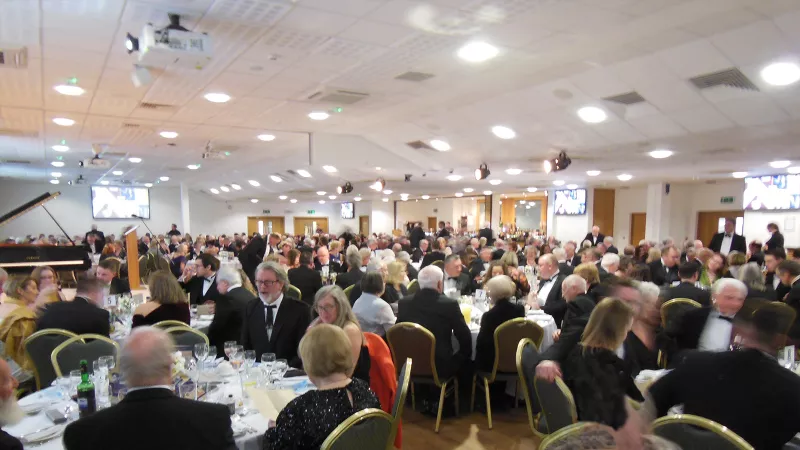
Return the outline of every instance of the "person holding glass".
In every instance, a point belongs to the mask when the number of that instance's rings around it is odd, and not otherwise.
[[[351,342],[342,327],[322,323],[310,328],[299,344],[299,351],[305,370],[311,381],[317,388],[299,396],[290,402],[280,413],[275,422],[270,421],[270,426],[264,436],[263,449],[268,450],[290,449],[297,450],[316,450],[336,427],[353,414],[367,408],[380,408],[380,403],[365,381],[348,376],[353,370]],[[347,305],[343,292],[341,297]]]
[[[39,266],[32,271],[31,276],[36,282],[39,290],[39,296],[37,297],[36,304],[38,308],[44,308],[48,304],[64,300],[60,290],[58,279],[54,269],[48,266]]]
[[[190,324],[190,310],[185,293],[178,282],[171,273],[164,271],[156,271],[149,276],[148,283],[152,300],[138,306],[133,313],[132,327],[154,324],[166,320],[178,320]]]

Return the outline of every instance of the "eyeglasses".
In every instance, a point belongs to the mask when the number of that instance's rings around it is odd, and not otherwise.
[[[324,306],[319,304],[316,308],[317,312],[327,312],[325,313],[333,312],[337,309],[335,305]]]
[[[279,282],[276,280],[256,280],[256,285],[263,285],[269,287],[273,286],[274,285]]]

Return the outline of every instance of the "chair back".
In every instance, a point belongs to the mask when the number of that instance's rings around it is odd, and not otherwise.
[[[166,333],[170,334],[174,341],[176,346],[183,348],[194,348],[194,344],[209,344],[209,339],[204,333],[189,327],[183,326],[178,327],[173,327],[165,329]]]
[[[683,414],[659,418],[654,421],[651,427],[653,434],[673,442],[682,448],[701,448],[705,450],[753,450],[752,446],[734,432],[720,424],[699,416]]]
[[[396,368],[400,368],[402,363],[409,359],[414,361],[410,376],[433,377],[436,386],[441,386],[436,369],[435,360],[435,353],[436,337],[428,330],[417,323],[404,322],[393,325],[387,332],[387,338],[391,350],[394,363]]]
[[[440,268],[440,269],[444,269],[444,261],[440,260],[438,260],[433,262],[432,261],[431,265],[434,265]]]
[[[177,320],[166,320],[155,323],[151,326],[165,330],[169,328],[178,327],[190,328],[190,326],[184,322]]]
[[[69,373],[70,371],[80,369],[80,361],[85,360],[88,362],[92,362],[103,356],[117,356],[119,351],[119,345],[108,337],[96,334],[82,334],[70,338],[58,345],[51,353],[51,362],[57,377],[61,377],[65,373]]]
[[[509,320],[505,322],[496,328],[494,334],[495,359],[491,376],[489,382],[493,382],[497,373],[513,373],[517,372],[516,358],[518,346],[520,341],[527,338],[533,341],[537,348],[540,346],[544,335],[544,330],[537,324],[522,317]]]
[[[150,271],[147,264],[148,260],[147,256],[143,255],[138,258],[139,269],[139,273],[140,277],[143,281],[146,284]]]
[[[539,434],[535,424],[535,418],[541,410],[538,400],[533,382],[533,376],[535,369],[541,358],[537,346],[533,340],[528,338],[523,338],[517,346],[516,359],[517,372],[520,378],[523,396],[525,401],[530,426],[534,434]]]
[[[320,447],[320,450],[350,450],[354,449],[365,450],[386,450],[388,444],[392,426],[392,416],[379,409],[365,409],[352,415],[333,430]]]
[[[608,426],[592,422],[580,422],[565,427],[549,436],[545,437],[539,446],[539,450],[569,450],[574,449],[597,450],[616,449],[617,445],[612,429]]]
[[[412,295],[416,293],[419,289],[419,284],[417,280],[415,279],[410,282],[407,286],[407,295]]]
[[[288,293],[294,294],[289,296],[297,297],[295,298],[298,300],[302,300],[302,294],[299,288],[290,284],[287,288]]]
[[[695,308],[702,308],[701,304],[693,300],[686,298],[677,298],[665,302],[661,307],[662,327],[667,330],[674,328],[674,322],[683,314]]]
[[[781,315],[784,315],[786,319],[785,326],[781,331],[782,336],[787,336],[792,326],[795,322],[797,314],[796,310],[792,307],[785,303],[781,301],[774,301],[768,303],[769,307],[781,311]]]
[[[398,431],[402,417],[403,409],[408,390],[412,368],[412,360],[408,358],[399,373],[398,381],[399,383],[399,388],[394,400],[392,411],[392,415],[394,419],[394,423],[390,437],[389,442],[395,442],[395,437]]]
[[[351,285],[349,286],[343,290],[344,294],[345,294],[346,298],[350,298],[351,291],[353,290],[354,286],[355,285]]]
[[[53,381],[57,378],[51,359],[51,354],[56,347],[68,339],[77,336],[76,334],[66,330],[58,329],[43,329],[32,334],[26,338],[23,344],[28,360],[32,362],[33,366],[37,390],[50,386]]]
[[[577,415],[575,403],[572,395],[569,389],[560,378],[556,378],[553,383],[540,378],[534,377],[534,385],[537,397],[542,410],[542,414],[546,422],[547,433],[551,434],[560,429],[577,422]]]
[[[74,271],[58,271],[57,274],[57,278],[61,283],[62,288],[75,288],[77,284],[77,280]]]

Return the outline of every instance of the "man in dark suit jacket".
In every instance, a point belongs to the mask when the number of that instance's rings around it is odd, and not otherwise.
[[[68,330],[76,334],[98,334],[106,336],[110,335],[109,312],[103,309],[104,301],[104,284],[97,279],[79,279],[76,288],[76,296],[73,301],[49,303],[37,321],[37,330],[55,328]]]
[[[445,227],[445,222],[440,220],[439,225],[439,231],[438,231],[436,236],[438,237],[449,238],[450,234],[449,230]]]
[[[776,271],[781,280],[782,284],[790,289],[784,300],[785,303],[795,309],[796,313],[800,316],[800,263],[793,260],[786,260],[779,264]],[[800,320],[795,320],[789,332],[789,337],[794,340],[800,340]]]
[[[274,262],[265,262],[260,264],[256,270],[256,287],[259,293],[259,298],[250,301],[246,307],[242,331],[241,343],[246,350],[255,350],[258,359],[264,353],[275,353],[277,359],[286,359],[291,367],[302,368],[302,362],[297,353],[299,343],[311,321],[311,311],[307,304],[285,296],[286,288],[289,284],[288,277],[282,266]]]
[[[318,248],[316,253],[317,255],[314,262],[314,270],[321,272],[323,271],[323,267],[328,267],[328,274],[335,273],[337,274],[342,272],[342,266],[339,262],[330,260],[330,254],[328,248],[323,246],[323,247]]]
[[[322,288],[322,279],[320,273],[313,269],[312,255],[311,251],[302,251],[299,260],[300,266],[289,270],[288,273],[290,284],[300,289],[302,300],[310,306],[313,304],[315,295],[318,290]]]
[[[671,246],[666,246],[662,251],[662,256],[660,260],[654,261],[649,264],[653,283],[659,286],[670,286],[672,283],[680,280],[678,270],[679,253],[675,247]]]
[[[587,240],[591,242],[592,247],[595,247],[598,243],[602,243],[606,236],[600,233],[600,228],[596,225],[592,227],[592,231],[588,233],[580,243]]]
[[[769,223],[767,226],[768,232],[770,232],[771,236],[765,244],[765,248],[768,250],[780,248],[784,248],[784,236],[780,233],[778,225],[775,223]]]
[[[481,316],[480,331],[476,339],[475,364],[477,370],[491,372],[495,358],[494,334],[497,328],[508,320],[525,317],[525,310],[523,305],[507,301],[516,293],[516,285],[508,276],[503,275],[495,277],[488,281],[486,288],[490,293],[495,305]]]
[[[486,246],[492,247],[494,243],[493,232],[488,222],[484,224],[484,228],[480,229],[478,234],[479,238],[486,238]]]
[[[406,322],[416,323],[426,328],[436,337],[436,345],[435,354],[437,369],[440,377],[447,378],[456,374],[463,363],[471,359],[472,351],[472,343],[471,334],[456,300],[443,296],[443,271],[435,266],[430,266],[420,270],[418,280],[421,287],[417,293],[399,300],[398,309],[397,323]],[[452,339],[453,335],[458,343],[459,349],[457,353],[453,353]]]
[[[196,276],[192,274],[192,267],[188,264],[183,275],[178,281],[184,291],[190,293],[190,305],[213,303],[220,295],[217,289],[215,281],[216,273],[219,269],[219,260],[211,254],[203,253],[195,262],[196,272]]]
[[[432,251],[426,254],[423,258],[421,263],[420,268],[421,269],[426,267],[435,261],[444,261],[445,256],[438,240],[434,240],[431,245],[432,247]]]
[[[236,450],[229,411],[224,405],[202,402],[180,398],[173,393],[171,372],[173,344],[170,337],[164,331],[149,327],[142,327],[133,330],[120,353],[119,366],[129,391],[119,403],[68,425],[64,431],[63,442],[66,450],[85,450],[112,447],[119,450],[168,450],[180,448],[192,448],[214,450]]]
[[[457,293],[457,295],[470,295],[473,291],[473,285],[469,275],[463,272],[463,267],[459,254],[452,254],[444,259],[444,280],[443,291],[446,295],[449,289],[454,289]]]
[[[680,277],[680,284],[673,286],[666,290],[665,296],[665,300],[670,300],[678,298],[687,298],[698,302],[704,307],[711,307],[710,292],[695,286],[699,275],[696,265],[690,262],[682,264],[678,269],[678,273]]]
[[[253,283],[254,280],[256,267],[263,261],[264,254],[267,249],[267,244],[261,236],[257,235],[251,239],[238,255],[238,258],[244,271]]]
[[[430,245],[430,241],[424,238],[419,242],[419,246],[413,250],[412,257],[413,262],[421,262],[426,255],[431,251],[429,249]]]
[[[119,263],[113,260],[107,260],[100,261],[96,270],[96,275],[97,279],[103,282],[108,290],[107,294],[110,295],[124,294],[132,292],[131,291],[128,280],[123,280],[118,277]]]
[[[90,231],[86,233],[84,239],[83,243],[85,244],[90,241],[90,236],[94,235],[93,244],[94,242],[94,247],[97,251],[92,253],[100,253],[105,246],[106,242],[105,236],[103,232],[98,230],[96,224],[93,224]]]
[[[775,290],[775,300],[782,301],[790,289],[790,286],[784,285],[776,274],[778,265],[786,259],[786,251],[782,248],[770,250],[765,251],[764,264],[767,271],[765,278],[765,283],[766,287]]]
[[[657,380],[649,389],[648,409],[657,411],[657,416],[664,416],[671,407],[679,404],[683,405],[683,412],[712,420],[731,430],[757,449],[780,449],[800,431],[800,377],[780,365],[776,358],[778,351],[784,344],[782,332],[789,320],[783,311],[770,305],[758,309],[746,323],[738,322],[737,328],[744,337],[741,350],[715,353],[711,352],[699,352],[689,355],[669,373]]]
[[[485,247],[480,250],[479,258],[476,258],[472,263],[469,269],[469,276],[471,280],[474,280],[482,275],[480,274],[484,272],[489,269],[488,268],[492,260],[492,249],[488,247]]]
[[[410,232],[410,236],[409,238],[412,249],[416,249],[420,247],[420,242],[426,238],[425,232],[422,228],[421,223],[417,222],[414,226]]]
[[[530,306],[537,308],[541,307],[545,313],[553,316],[556,326],[560,328],[567,306],[562,296],[562,283],[566,277],[559,273],[557,258],[551,254],[546,254],[539,257],[539,273],[540,281],[538,295],[538,302]]]
[[[241,337],[241,331],[247,304],[256,298],[251,292],[242,287],[242,278],[238,271],[231,267],[222,267],[215,277],[217,289],[220,294],[214,304],[214,317],[208,329],[208,337],[211,345],[217,346],[217,355],[224,356],[224,343],[228,341],[238,341]]]
[[[726,257],[731,251],[737,251],[741,253],[747,253],[747,244],[744,236],[735,233],[735,222],[732,218],[727,218],[724,227],[724,232],[715,234],[712,238],[708,248],[716,253],[719,253]]]

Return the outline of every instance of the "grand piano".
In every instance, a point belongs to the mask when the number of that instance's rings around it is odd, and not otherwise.
[[[0,267],[10,273],[28,273],[38,266],[50,266],[57,271],[81,271],[91,269],[92,262],[85,247],[72,241],[61,226],[44,206],[45,203],[59,196],[60,192],[52,193],[47,192],[0,217],[0,227],[38,207],[42,207],[71,242],[71,246],[36,245],[18,244],[0,244]]]

